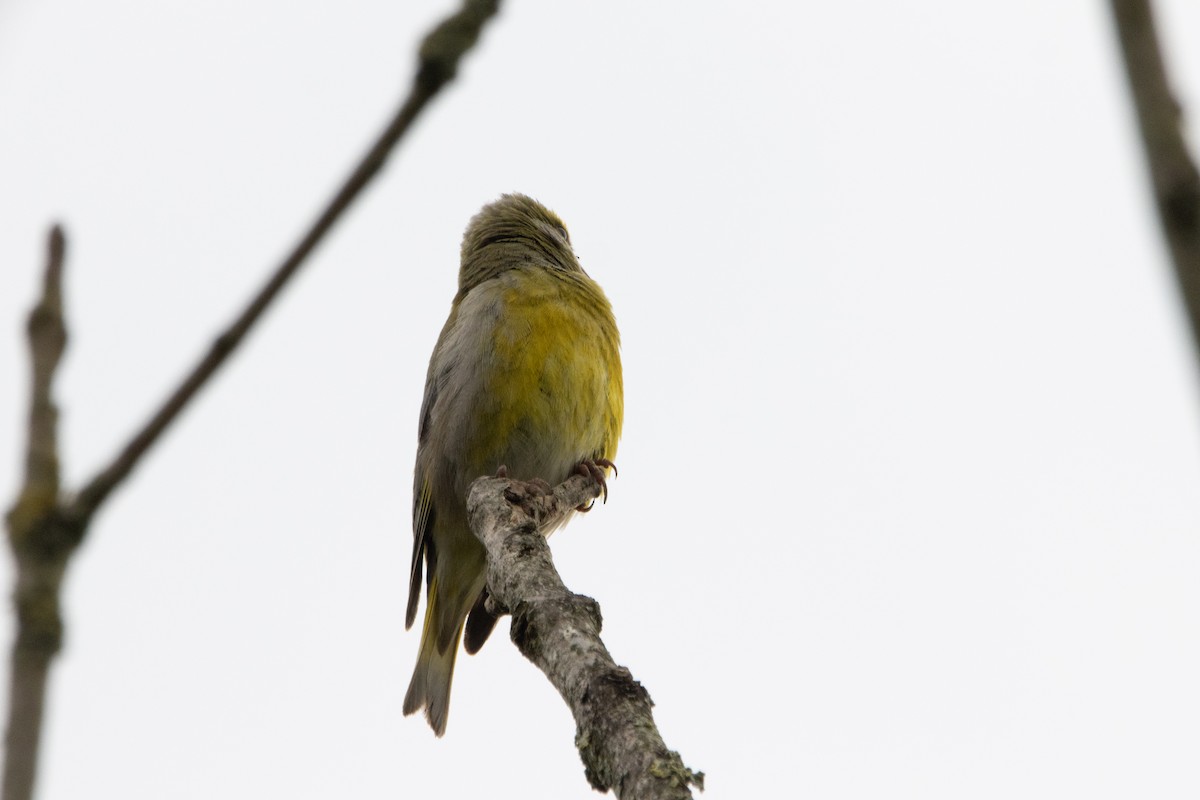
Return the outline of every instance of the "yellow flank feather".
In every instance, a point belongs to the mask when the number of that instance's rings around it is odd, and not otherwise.
[[[430,361],[421,413],[414,485],[414,545],[406,626],[415,620],[423,574],[427,583],[427,606],[418,661],[404,704],[405,714],[423,709],[437,735],[444,733],[455,654],[469,613],[465,646],[471,653],[484,643],[495,622],[483,606],[486,565],[483,549],[467,526],[465,499],[470,482],[505,465],[510,478],[560,483],[582,463],[614,459],[624,412],[618,330],[603,290],[579,266],[562,221],[545,207],[523,195],[505,195],[473,218],[464,235],[458,292]]]
[[[545,270],[523,269],[513,271],[513,284],[502,295],[504,313],[496,327],[493,352],[496,367],[485,377],[481,428],[488,433],[475,442],[468,460],[479,461],[507,442],[536,444],[563,438],[563,431],[570,431],[568,439],[591,444],[593,449],[582,456],[613,458],[621,417],[621,384],[611,379],[611,363],[616,356],[615,327],[607,338],[595,334],[603,330],[603,315],[596,315],[597,299]],[[611,321],[611,312],[604,301],[604,310]],[[561,335],[576,328],[575,336]]]

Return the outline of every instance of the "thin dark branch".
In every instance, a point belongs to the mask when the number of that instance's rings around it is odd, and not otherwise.
[[[4,800],[29,800],[36,773],[46,680],[50,663],[61,646],[62,629],[59,607],[59,589],[66,560],[78,539],[75,532],[64,527],[56,511],[60,488],[57,435],[57,411],[52,394],[53,380],[67,341],[62,304],[62,278],[66,240],[60,227],[54,225],[48,237],[47,256],[41,295],[29,316],[27,329],[32,370],[28,435],[23,483],[6,520],[17,571],[17,585],[13,596],[17,614],[17,630],[11,654],[9,712],[5,741],[5,765],[2,789]]]
[[[410,94],[360,162],[312,225],[258,293],[227,330],[217,337],[207,353],[165,401],[160,408],[122,450],[113,462],[94,477],[78,495],[71,510],[74,515],[87,520],[105,499],[130,473],[142,457],[240,344],[270,304],[303,264],[319,243],[384,165],[390,153],[422,110],[455,75],[460,59],[476,42],[484,24],[498,9],[498,0],[466,0],[462,9],[435,28],[424,40],[419,51],[419,66]]]
[[[522,653],[545,673],[570,707],[577,725],[576,742],[590,785],[601,791],[613,791],[620,800],[684,800],[692,797],[691,785],[703,790],[704,774],[687,769],[678,753],[667,749],[653,720],[651,698],[626,668],[616,665],[599,636],[601,621],[599,606],[593,599],[570,592],[563,584],[553,564],[549,547],[539,528],[570,510],[599,497],[600,486],[584,476],[574,476],[547,494],[528,484],[501,478],[480,478],[472,484],[468,499],[470,526],[487,550],[489,594],[496,610],[508,609],[512,614],[511,637]]]
[[[1148,0],[1110,0],[1147,160],[1159,217],[1171,255],[1180,289],[1190,321],[1196,353],[1200,357],[1200,175],[1184,140],[1182,110],[1171,91]]]
[[[60,610],[60,589],[69,558],[83,538],[94,513],[237,347],[318,244],[381,169],[388,156],[422,110],[455,75],[459,61],[477,40],[483,25],[498,10],[498,0],[465,0],[462,9],[435,28],[421,44],[417,74],[409,96],[331,201],[253,299],[160,408],[105,469],[72,498],[60,487],[57,440],[57,412],[51,396],[52,380],[67,340],[62,311],[62,277],[65,240],[58,226],[51,231],[42,296],[30,316],[29,335],[33,372],[25,480],[6,518],[17,571],[14,598],[18,626],[12,652],[2,800],[31,800],[36,775],[41,727],[49,668],[61,645],[63,628]]]
[[[57,411],[52,398],[52,382],[66,344],[67,335],[63,319],[62,296],[62,279],[66,242],[61,226],[54,225],[47,238],[47,262],[43,276],[42,295],[29,316],[27,327],[31,354],[32,374],[28,442],[25,467],[25,487],[41,487],[51,492],[51,502],[56,498],[58,486],[57,433]]]

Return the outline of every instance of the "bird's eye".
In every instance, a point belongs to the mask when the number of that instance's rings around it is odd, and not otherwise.
[[[555,227],[557,231],[561,236],[565,242],[570,243],[569,233],[564,225],[559,225]]]

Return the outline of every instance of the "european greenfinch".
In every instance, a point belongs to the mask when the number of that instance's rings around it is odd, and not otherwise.
[[[445,732],[453,668],[465,625],[465,649],[472,654],[481,647],[497,621],[485,606],[486,553],[468,526],[466,500],[469,484],[483,475],[500,474],[519,480],[558,484],[576,471],[592,475],[604,488],[622,427],[623,393],[618,331],[607,296],[580,266],[562,220],[534,199],[511,193],[484,207],[468,224],[462,241],[458,291],[431,357],[420,415],[413,501],[414,542],[405,628],[411,627],[416,617],[424,565],[427,601],[418,659],[403,707],[405,715],[422,709],[437,736]],[[542,530],[547,536],[565,517]]]

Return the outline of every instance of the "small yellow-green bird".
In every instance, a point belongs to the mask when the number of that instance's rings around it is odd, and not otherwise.
[[[465,504],[469,485],[478,477],[503,471],[510,478],[558,483],[580,470],[603,482],[615,454],[623,417],[623,391],[618,332],[607,296],[580,266],[561,218],[533,199],[510,193],[483,208],[469,223],[462,241],[458,291],[430,359],[420,417],[414,484],[414,539],[406,628],[416,620],[424,564],[427,602],[419,655],[403,707],[406,715],[422,709],[437,736],[444,734],[456,651],[466,623],[465,650],[474,654],[486,640],[497,620],[484,607],[486,568],[484,549],[469,528]]]

